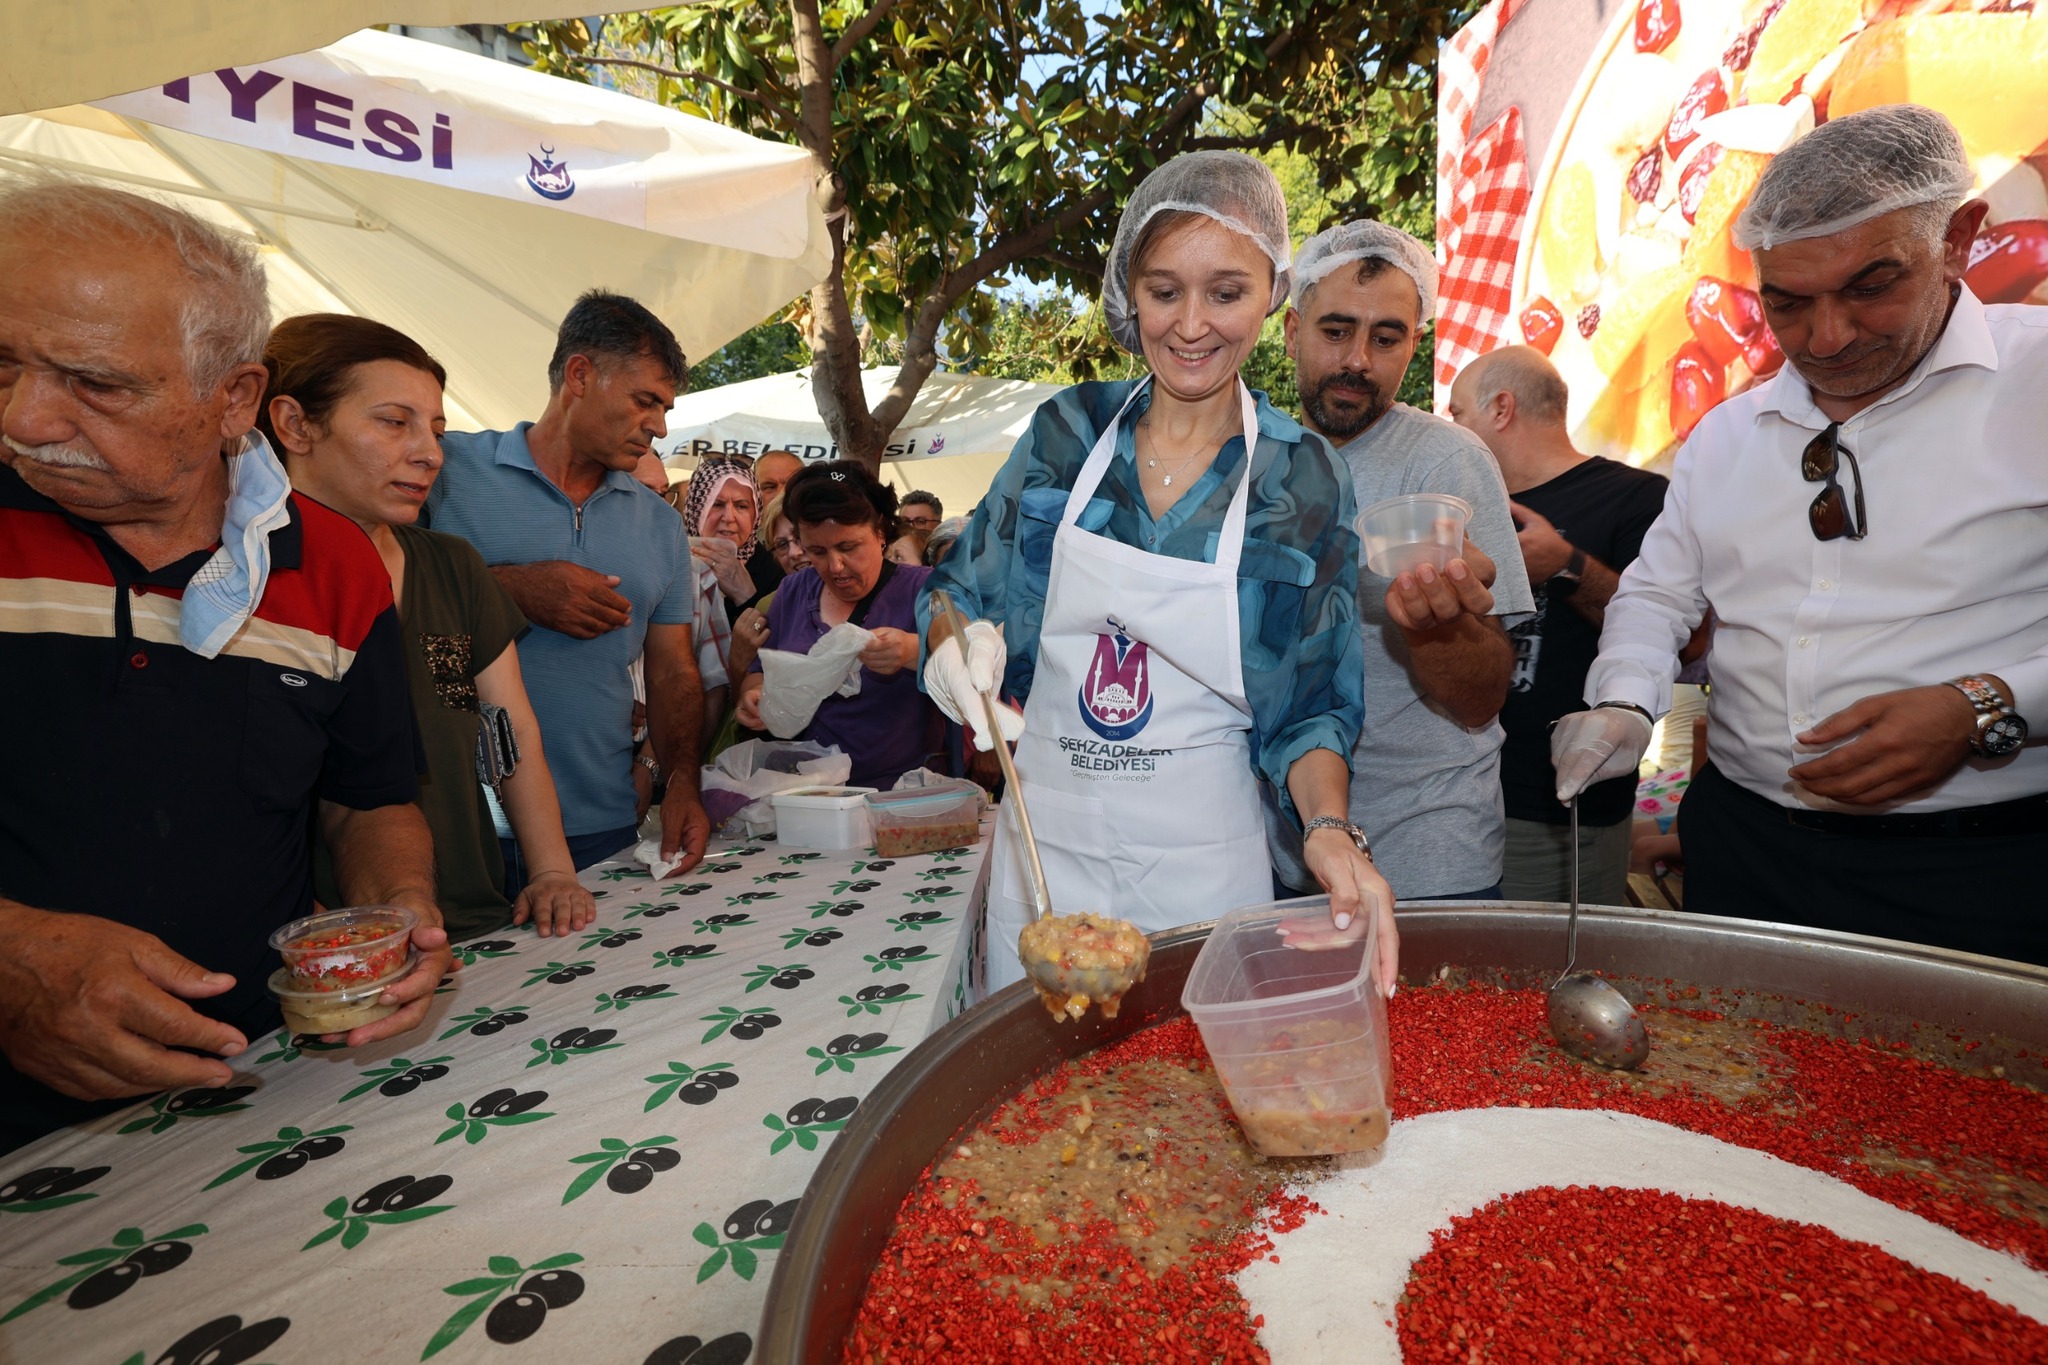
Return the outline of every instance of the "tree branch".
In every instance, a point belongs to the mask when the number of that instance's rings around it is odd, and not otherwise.
[[[581,56],[571,54],[569,59],[580,64],[630,68],[683,81],[704,83],[718,88],[736,97],[753,103],[775,114],[782,114],[780,108],[758,92],[746,90],[701,72],[679,70],[636,59]]]
[[[895,0],[876,0],[868,11],[848,26],[830,48],[830,64],[835,69],[855,47],[869,35],[882,21],[895,4]]]
[[[1253,135],[1231,136],[1199,136],[1186,140],[1182,145],[1183,151],[1202,150],[1265,150],[1290,140],[1304,131],[1301,125],[1290,123],[1267,127],[1264,132]]]

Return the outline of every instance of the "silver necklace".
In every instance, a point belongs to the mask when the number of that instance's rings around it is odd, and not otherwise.
[[[1227,422],[1212,430],[1207,439],[1198,443],[1193,453],[1173,464],[1161,480],[1162,487],[1170,487],[1176,475],[1196,459],[1209,452],[1210,442]],[[1150,430],[1150,411],[1138,419],[1140,427],[1153,447],[1155,454],[1146,459],[1146,468],[1156,469],[1161,465],[1156,453],[1156,438],[1152,437]]]

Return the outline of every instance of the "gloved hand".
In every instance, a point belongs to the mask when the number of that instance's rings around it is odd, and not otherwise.
[[[986,751],[993,750],[994,738],[987,734],[986,714],[980,699],[982,690],[995,693],[1006,658],[1006,648],[999,628],[984,619],[966,625],[964,655],[960,638],[952,635],[929,653],[922,677],[926,693],[948,717],[972,730],[976,748]],[[1004,742],[1014,742],[1024,731],[1023,715],[998,701],[994,709]]]
[[[1635,772],[1651,740],[1652,724],[1635,710],[1618,707],[1597,707],[1590,710],[1566,715],[1557,722],[1551,734],[1551,755],[1557,775],[1557,797],[1566,804],[1587,787],[1603,780]]]

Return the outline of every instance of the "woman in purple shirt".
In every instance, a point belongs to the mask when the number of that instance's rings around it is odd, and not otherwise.
[[[840,460],[807,467],[792,479],[783,492],[783,513],[795,528],[809,564],[782,581],[769,612],[769,648],[805,654],[830,628],[849,621],[874,633],[875,641],[861,654],[860,691],[852,697],[827,696],[798,738],[838,747],[852,757],[851,784],[886,789],[942,746],[943,718],[918,686],[916,599],[931,569],[889,562],[883,554],[895,522],[897,495],[855,462]],[[764,729],[758,708],[763,679],[757,662],[740,686],[737,714],[742,724]]]

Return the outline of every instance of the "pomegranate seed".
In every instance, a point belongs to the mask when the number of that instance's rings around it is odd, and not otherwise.
[[[1639,0],[1635,21],[1635,45],[1638,51],[1648,53],[1660,53],[1674,41],[1681,27],[1680,0]]]
[[[1627,187],[1632,197],[1639,203],[1648,203],[1653,201],[1661,186],[1662,174],[1663,150],[1654,144],[1642,154],[1633,165],[1627,179]]]
[[[1598,327],[1601,316],[1601,308],[1596,302],[1585,306],[1578,314],[1576,320],[1577,329],[1583,338],[1591,339]]]
[[[1701,418],[1726,396],[1725,366],[1711,357],[1699,341],[1687,342],[1679,351],[1674,365],[1670,401],[1670,418],[1672,427],[1679,440],[1686,439]]]
[[[1520,316],[1520,324],[1526,342],[1548,356],[1562,332],[1563,321],[1560,311],[1549,299],[1539,296],[1524,309]]]
[[[1743,353],[1744,362],[1758,381],[1764,379],[1775,373],[1784,363],[1783,353],[1774,335],[1767,326],[1760,329],[1745,347]]]
[[[1785,0],[1771,0],[1771,2],[1753,23],[1739,34],[1722,55],[1722,65],[1732,72],[1743,72],[1750,63],[1763,30],[1784,5]]]
[[[1702,276],[1686,303],[1686,317],[1693,333],[1706,353],[1719,364],[1725,366],[1740,356],[1764,325],[1760,299],[1755,292],[1711,276]]]
[[[2048,277],[2048,220],[2013,220],[1983,230],[1972,244],[1965,282],[1981,301],[1987,303],[2023,303]]]
[[[1722,157],[1724,149],[1718,144],[1707,144],[1697,153],[1681,175],[1678,191],[1678,204],[1687,222],[1693,222],[1709,176]]]
[[[1697,78],[1677,102],[1664,134],[1663,146],[1675,161],[1696,137],[1698,124],[1704,119],[1724,111],[1729,105],[1728,91],[1718,68],[1707,71]]]

